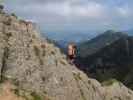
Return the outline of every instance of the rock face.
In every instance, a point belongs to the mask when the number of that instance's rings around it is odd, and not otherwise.
[[[61,53],[60,50],[51,43],[48,42],[47,39],[41,39],[40,35],[39,34],[36,30],[32,23],[17,19],[15,16],[12,16],[5,13],[5,14],[1,13],[0,16],[0,72],[1,80],[10,80],[20,88],[21,88],[28,91],[33,91],[42,95],[47,95],[50,99],[51,100],[132,100],[133,98],[133,92],[118,82],[115,82],[108,86],[102,86],[100,83],[93,79],[88,78],[84,73],[80,71],[74,66],[70,65],[66,59],[66,56]],[[117,90],[117,93],[113,93],[114,91],[116,92]]]

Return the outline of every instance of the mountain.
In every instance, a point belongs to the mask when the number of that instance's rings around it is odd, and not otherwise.
[[[131,30],[126,31],[129,35],[133,36],[133,29],[129,29]]]
[[[86,73],[91,72],[92,72],[92,77],[94,77],[100,81],[102,82],[107,80],[108,79],[114,78],[122,82],[126,85],[131,88],[133,88],[132,86],[133,78],[131,72],[132,74],[133,67],[132,69],[133,63],[133,37],[121,32],[108,31],[104,33],[91,40],[80,44],[79,47],[79,57],[80,61],[87,67],[81,68],[84,69]],[[90,73],[89,74],[90,76]]]
[[[45,36],[49,37],[49,39],[56,40],[57,41],[61,41],[62,40],[68,42],[82,42],[82,41],[90,39],[90,38],[95,36],[95,34],[83,32],[76,32],[78,33],[69,31],[65,32],[63,32],[55,33],[57,32],[53,33],[55,32],[50,32],[46,33],[45,30],[42,30],[42,32],[45,38]]]
[[[127,37],[125,36],[127,35],[119,32],[115,32],[111,30],[108,31],[107,31],[104,33],[99,35],[92,39],[88,41],[82,42],[84,43],[81,42],[78,47],[79,47],[79,53],[81,54],[78,54],[82,57],[88,56],[93,54],[100,50],[101,49],[111,44],[115,41],[116,41],[121,38],[123,37]],[[87,49],[87,53],[86,51]]]
[[[55,45],[63,51],[61,52],[65,52],[63,53],[67,54],[67,47],[69,43],[68,41],[60,40],[59,41],[55,41]]]
[[[16,16],[8,14],[2,11],[0,14],[0,77],[1,82],[0,87],[1,85],[0,99],[3,100],[40,100],[118,100],[116,99],[123,100],[133,100],[133,91],[124,86],[123,84],[115,80],[111,80],[103,84],[101,84],[97,81],[88,77],[85,73],[76,68],[76,66],[70,64],[66,57],[55,45],[44,38],[41,38],[41,36],[36,30],[32,22],[30,22],[18,19]],[[15,88],[5,83],[9,83],[15,85]]]

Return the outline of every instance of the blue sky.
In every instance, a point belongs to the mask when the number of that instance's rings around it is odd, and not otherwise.
[[[133,29],[133,0],[5,0],[4,3],[7,11],[13,12],[17,14],[20,17],[25,19],[30,20],[38,24],[43,31],[47,33],[57,33],[61,34],[80,33],[85,33],[90,34],[99,32],[99,33],[109,29],[120,30],[126,30]]]

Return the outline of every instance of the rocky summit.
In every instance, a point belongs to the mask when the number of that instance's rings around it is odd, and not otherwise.
[[[111,80],[103,84],[101,84],[97,81],[94,79],[89,78],[89,77],[68,62],[66,57],[65,55],[61,53],[60,49],[55,46],[54,45],[54,44],[48,42],[47,39],[41,38],[41,37],[38,31],[36,31],[36,27],[31,23],[33,22],[28,22],[23,20],[17,19],[17,17],[13,14],[10,15],[1,11],[0,14],[0,70],[1,82],[10,81],[12,85],[13,84],[17,86],[19,88],[14,93],[19,95],[20,96],[22,95],[22,98],[17,100],[71,100],[133,100],[133,93],[130,89],[126,88],[123,84],[115,80]],[[29,98],[25,96],[23,96],[24,93],[21,91],[31,92],[31,93],[35,98]],[[47,95],[46,99],[38,97],[36,94],[46,97]],[[0,91],[0,97],[3,97],[3,93],[2,95]],[[19,97],[15,96],[15,100]],[[9,99],[1,99],[4,100],[11,100]],[[0,83],[3,84],[5,83]]]

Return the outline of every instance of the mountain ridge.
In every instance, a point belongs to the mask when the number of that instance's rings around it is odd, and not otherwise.
[[[120,32],[119,33],[114,32],[115,36],[114,34],[112,38],[108,33],[108,31],[103,34],[99,36],[98,35],[95,39],[85,42],[85,46],[81,46],[81,52],[79,48],[79,61],[80,63],[80,60],[84,67],[80,69],[83,69],[86,73],[91,74],[87,72],[92,72],[92,77],[94,77],[98,80],[101,81],[105,81],[111,78],[114,78],[122,82],[129,87],[132,88],[131,84],[133,79],[131,74],[130,71],[132,71],[132,67],[131,66],[133,65],[132,60],[133,62],[133,51],[132,53],[133,47],[133,37],[126,34],[124,34]],[[86,48],[83,47],[87,46],[86,47]],[[111,43],[110,41],[111,39]],[[101,48],[98,48],[99,47]],[[80,55],[81,54],[83,55]]]
[[[84,49],[85,48],[91,51],[87,52],[85,53],[87,54],[82,55],[84,56],[88,55],[93,54],[93,51],[95,54],[96,51],[103,48],[108,45],[109,45],[114,41],[116,41],[121,38],[125,38],[129,36],[128,35],[124,33],[112,31],[113,30],[111,30],[104,32],[104,33],[99,35],[92,39],[87,41],[88,42],[82,42],[84,43],[81,42],[78,46],[80,50],[78,51],[81,52],[86,52],[82,49]],[[80,47],[81,46],[83,47]],[[89,47],[86,47],[87,46]],[[91,49],[93,50],[90,50]]]

